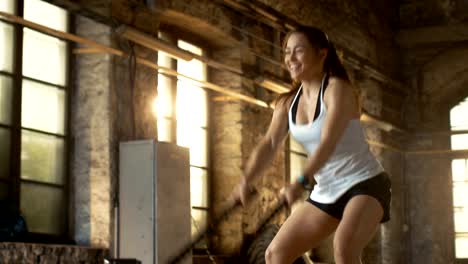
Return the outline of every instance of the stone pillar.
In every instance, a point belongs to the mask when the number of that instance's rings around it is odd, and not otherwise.
[[[213,170],[212,193],[213,208],[215,213],[222,207],[223,203],[243,176],[243,169],[253,149],[267,130],[272,116],[272,110],[247,104],[235,99],[229,99],[217,93],[213,94],[214,103],[212,113],[213,134],[212,155]],[[271,211],[278,201],[278,192],[284,185],[285,176],[284,157],[284,152],[280,150],[276,158],[264,173],[264,177],[257,185],[259,192],[259,199],[255,199],[246,207],[239,210],[218,227],[217,233],[212,239],[212,244],[218,253],[227,254],[238,254],[246,234],[253,233],[262,219]],[[224,71],[212,70],[210,74],[210,81],[222,86],[251,95],[256,92],[252,82],[241,77],[241,76]],[[241,50],[227,48],[213,53],[214,58],[236,67],[249,62],[249,58]],[[280,222],[284,221],[284,214],[274,220]]]
[[[81,54],[76,57],[76,71],[75,88],[73,96],[72,117],[72,133],[74,146],[72,158],[72,174],[74,209],[74,238],[78,244],[109,248],[111,241],[111,180],[114,176],[115,160],[111,158],[113,149],[112,145],[115,135],[112,124],[114,114],[111,110],[110,92],[112,88],[112,56],[107,54]],[[78,35],[94,40],[105,45],[111,45],[111,28],[88,19],[78,16],[76,20],[76,30]]]
[[[281,145],[275,157],[262,174],[262,178],[256,185],[259,194],[257,199],[253,200],[251,204],[244,209],[243,224],[243,230],[244,234],[251,234],[256,233],[258,226],[264,221],[265,217],[271,213],[278,204],[279,200],[279,193],[286,183],[286,176],[285,157],[286,151],[284,145]],[[242,148],[243,164],[246,164],[254,148],[266,133],[268,129],[273,113],[271,109],[264,108],[250,105],[244,107],[242,119],[242,139],[243,137]],[[282,224],[285,220],[287,215],[287,211],[283,210],[268,224]]]
[[[243,103],[237,100],[230,100],[226,101],[224,96],[215,92],[212,96],[213,102],[211,113],[212,135],[212,142],[211,146],[212,156],[213,179],[211,183],[212,210],[215,214],[223,207],[223,203],[236,185],[239,183],[242,175],[242,152],[241,148],[242,140],[242,123],[241,123]],[[236,254],[240,246],[240,242],[242,239],[242,216],[240,212],[236,212],[225,221],[219,225],[215,236],[212,237],[212,244],[217,252],[225,254]],[[211,82],[224,87],[228,87],[240,91],[242,84],[242,78],[235,74],[224,71],[211,69],[209,74]],[[212,53],[214,59],[222,60],[227,64],[240,68],[241,60],[240,52],[235,49],[230,49],[217,50]]]
[[[406,198],[405,194],[407,191],[404,171],[405,157],[402,153],[389,150],[384,150],[381,155],[383,166],[389,174],[392,182],[392,198],[390,212],[391,221],[381,225],[379,234],[380,236],[380,248],[381,262],[382,264],[405,263],[407,255],[406,249],[409,246],[408,239],[404,237],[407,230],[406,203]],[[395,243],[395,241],[400,241],[399,243]]]
[[[418,104],[412,101],[412,105],[418,106],[415,112],[422,114],[412,115],[408,122],[421,129],[418,134],[412,135],[408,141],[408,147],[411,152],[406,155],[406,162],[405,171],[408,189],[408,197],[409,229],[408,233],[410,244],[409,258],[411,263],[426,263],[441,264],[454,262],[454,231],[451,168],[451,156],[446,154],[431,152],[435,150],[450,149],[450,136],[446,134],[431,134],[432,131],[449,130],[449,107],[436,104],[427,100]]]
[[[379,82],[367,77],[363,76],[358,72],[353,71],[349,71],[352,78],[354,78],[355,85],[360,89],[362,101],[362,109],[375,116],[381,116],[382,110],[382,88]],[[364,250],[362,255],[363,263],[372,263],[381,264],[381,242],[380,226],[375,235]],[[365,129],[366,138],[373,141],[382,142],[383,135],[382,131],[370,125],[363,125]],[[375,157],[381,161],[383,160],[382,156],[383,149],[370,145],[371,151]]]
[[[405,211],[405,196],[404,153],[400,151],[383,147],[377,146],[371,144],[370,149],[382,165],[385,170],[389,175],[392,183],[392,198],[390,212],[391,221],[380,225],[375,236],[368,245],[363,253],[363,261],[366,263],[379,263],[383,264],[400,263],[404,263],[405,255],[404,251],[405,245],[402,232],[405,226],[404,209]],[[393,94],[392,90],[381,83],[361,75],[357,72],[350,71],[355,82],[362,92],[362,105],[365,110],[372,115],[381,117],[385,120],[391,119],[391,113],[399,111],[397,107],[391,107],[392,112],[387,110],[386,105],[398,105],[393,100],[400,101],[398,95],[389,97],[386,93]],[[372,125],[364,125],[367,139],[374,142],[380,142],[394,147],[401,150],[403,143],[400,139],[402,135],[397,132],[387,132],[377,128]],[[393,241],[403,241],[397,245]]]
[[[453,256],[454,249],[453,222],[453,212],[451,174],[451,169],[450,158],[443,155],[419,154],[408,154],[406,170],[409,181],[409,204],[410,220],[409,227],[411,246],[411,259],[413,263],[451,263],[454,261]],[[415,144],[423,144],[428,141],[421,139],[415,139]],[[426,254],[421,254],[418,252],[426,252]]]

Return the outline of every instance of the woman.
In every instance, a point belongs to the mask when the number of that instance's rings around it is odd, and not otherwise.
[[[294,82],[294,88],[291,92],[280,97],[274,111],[269,129],[248,160],[243,179],[233,193],[234,198],[245,204],[251,186],[262,170],[269,164],[289,133],[308,151],[309,157],[302,175],[298,176],[298,181],[286,187],[282,194],[289,205],[299,198],[307,185],[311,182],[317,182],[308,200],[296,209],[287,219],[269,246],[265,255],[267,264],[282,264],[291,263],[305,252],[315,247],[323,240],[335,231],[334,244],[334,257],[337,264],[354,264],[361,263],[360,257],[364,248],[374,235],[380,223],[389,220],[389,211],[391,192],[389,178],[382,167],[370,152],[359,121],[360,109],[358,94],[351,84],[344,68],[340,61],[332,44],[321,30],[311,27],[301,27],[286,36],[283,46],[284,52],[284,61]]]

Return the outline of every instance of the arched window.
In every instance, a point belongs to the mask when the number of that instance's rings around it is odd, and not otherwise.
[[[159,73],[158,78],[158,98],[155,104],[157,119],[158,141],[174,142],[181,146],[189,148],[190,154],[190,179],[192,215],[192,234],[197,234],[199,230],[206,226],[208,215],[208,177],[209,173],[208,150],[208,136],[209,132],[208,115],[208,93],[195,82],[181,76],[177,78]],[[207,81],[207,68],[205,63],[195,59],[188,61],[172,58],[163,52],[158,52],[158,65],[175,70],[182,74],[191,78],[203,81]],[[201,56],[203,52],[202,48],[182,40],[173,38],[172,36],[161,33],[160,37],[169,41],[180,48]]]
[[[453,194],[454,223],[455,229],[455,239],[456,259],[468,259],[468,175],[468,155],[467,157],[457,158],[452,160],[452,172]],[[452,150],[464,150],[468,149],[468,98],[463,101],[451,109],[450,114],[451,132],[458,132],[451,135],[451,146]]]

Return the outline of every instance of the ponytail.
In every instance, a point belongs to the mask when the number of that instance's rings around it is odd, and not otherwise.
[[[347,81],[350,81],[349,77],[340,59],[337,54],[336,50],[333,44],[334,43],[328,42],[328,53],[324,63],[324,69],[330,76],[334,76],[338,77]]]

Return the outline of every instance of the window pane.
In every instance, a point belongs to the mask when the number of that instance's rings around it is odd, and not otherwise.
[[[2,128],[0,128],[0,178],[8,178],[10,173],[10,154],[11,138],[11,134],[10,130]]]
[[[7,124],[7,125],[11,124],[12,114],[13,89],[11,77],[3,76],[0,75],[0,123]]]
[[[465,236],[459,235],[457,233],[456,242],[456,258],[468,258],[468,235],[463,235]]]
[[[22,126],[25,127],[63,135],[65,134],[65,92],[62,90],[55,87],[49,86],[32,81],[24,80],[23,83],[22,108]]]
[[[33,232],[59,235],[65,232],[66,217],[65,213],[66,203],[65,205],[66,198],[63,190],[62,189],[35,184],[25,183],[21,183],[21,203],[20,207],[22,212],[25,217],[28,228],[28,230]]]
[[[160,51],[158,53],[158,58],[157,63],[160,67],[161,66],[168,68],[172,68],[172,60],[170,56],[169,57],[167,53]]]
[[[196,209],[192,209],[191,211],[192,221],[192,236],[193,236],[199,233],[199,231],[206,227],[207,221],[207,215],[208,217],[207,211],[203,210]]]
[[[290,147],[291,151],[299,152],[300,153],[307,154],[307,152],[300,143],[298,143],[290,134]]]
[[[177,144],[184,147],[188,147],[190,150],[190,165],[201,167],[207,167],[208,163],[207,156],[207,134],[205,129],[196,127],[186,126],[185,124],[177,122]]]
[[[298,176],[299,176],[303,173],[305,165],[307,161],[307,158],[299,154],[291,153],[290,156],[290,174],[291,182],[295,182]]]
[[[456,258],[468,258],[468,196],[466,195],[468,191],[468,176],[467,159],[456,159],[452,161],[453,198],[454,208],[454,217],[455,233]],[[468,97],[450,110],[450,122],[452,130],[464,130],[468,129],[468,120],[467,116],[468,112]],[[451,145],[452,149],[468,149],[468,134],[451,135]]]
[[[468,182],[454,182],[453,185],[453,194],[454,206],[468,206],[468,194],[467,196],[468,190]]]
[[[208,202],[207,175],[207,171],[199,168],[191,167],[190,170],[190,177],[191,199],[191,205],[199,207],[208,207]]]
[[[40,0],[24,0],[24,18],[33,22],[58,30],[63,31],[67,31],[67,12],[63,9]]]
[[[172,138],[173,138],[171,134],[172,121],[164,118],[159,118],[161,119],[157,119],[158,139],[158,141],[171,142],[172,142]]]
[[[1,182],[0,183],[0,201],[3,201],[7,199],[8,197],[8,184]]]
[[[13,68],[14,40],[14,30],[13,26],[2,22],[0,22],[0,71],[12,72]]]
[[[179,80],[177,86],[177,110],[177,121],[194,126],[205,127],[207,126],[207,94],[205,90],[201,88],[194,86],[188,82],[183,80]]]
[[[463,232],[467,233],[468,231],[468,212],[465,208],[465,210],[461,209],[462,210],[455,210],[454,218],[455,222],[455,232]],[[468,207],[464,207],[467,208],[468,208]]]
[[[468,120],[466,116],[467,116],[468,110],[468,99],[465,99],[465,100],[461,102],[450,110],[450,121],[452,129],[453,130],[467,130],[468,128]]]
[[[463,181],[467,181],[468,179],[468,171],[466,166],[467,164],[465,159],[455,159],[457,160],[452,160],[452,180],[458,182]]]
[[[173,113],[173,109],[172,105],[173,99],[171,90],[172,84],[172,79],[168,77],[161,74],[158,74],[158,93],[156,103],[156,115],[158,118],[161,117],[172,117]]]
[[[15,1],[17,0],[1,0],[0,3],[0,11],[6,12],[7,13],[14,14],[15,6]]]
[[[178,47],[182,49],[186,50],[190,52],[198,55],[202,55],[202,49],[194,45],[189,43],[182,40],[179,40],[178,43]],[[193,60],[189,61],[192,62]]]
[[[21,178],[44,182],[59,184],[64,184],[65,180],[65,144],[64,140],[56,137],[27,131],[22,131],[21,140],[22,144],[21,151]]]
[[[460,134],[458,135],[452,135],[451,138],[451,143],[452,149],[457,150],[464,149],[468,149],[468,134]]]
[[[23,61],[23,74],[29,77],[51,83],[59,85],[65,86],[66,82],[66,71],[67,73],[66,54],[66,42],[53,37],[48,36],[26,28],[24,30]]]
[[[206,69],[204,63],[198,60],[194,59],[190,61],[178,60],[177,67],[177,71],[182,74],[191,78],[204,81],[206,80]],[[185,77],[180,77],[183,78]]]

